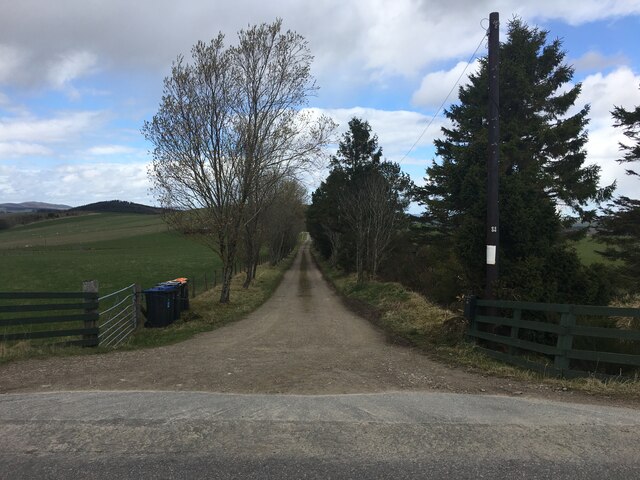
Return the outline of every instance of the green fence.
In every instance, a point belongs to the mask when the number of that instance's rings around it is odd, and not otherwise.
[[[98,346],[98,296],[97,292],[14,292],[0,293],[0,341],[7,342],[26,340],[50,339],[55,338],[64,339],[60,343],[67,345]]]
[[[466,300],[465,313],[470,325],[467,333],[477,344],[481,351],[494,358],[513,364],[538,371],[566,377],[574,377],[592,375],[597,377],[634,376],[640,371],[640,330],[616,327],[622,319],[640,319],[640,309],[507,301],[477,299],[470,297]]]

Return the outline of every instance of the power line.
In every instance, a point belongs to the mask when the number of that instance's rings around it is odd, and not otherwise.
[[[478,51],[482,45],[488,33],[486,31],[485,34],[481,39],[478,45],[475,50],[469,58],[466,65],[454,84],[449,91],[447,95],[434,115],[413,144],[407,152],[402,158],[399,162],[400,163],[410,154],[422,138],[426,132],[435,120],[442,109],[447,102],[451,94],[457,86],[469,67],[471,63],[474,59]]]

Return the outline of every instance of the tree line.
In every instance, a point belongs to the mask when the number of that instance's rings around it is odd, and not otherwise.
[[[223,261],[221,302],[229,302],[232,268],[237,257],[244,261],[247,287],[253,280],[260,250],[267,244],[274,263],[291,249],[304,220],[319,252],[335,266],[355,272],[360,283],[377,277],[400,281],[441,303],[449,303],[461,294],[484,291],[488,100],[488,58],[480,59],[480,68],[459,91],[459,101],[444,112],[449,122],[435,143],[436,157],[427,169],[423,186],[415,186],[396,163],[384,159],[379,141],[366,119],[352,118],[329,164],[329,175],[313,193],[310,204],[305,207],[306,191],[298,179],[302,171],[317,167],[336,126],[329,118],[309,114],[303,108],[317,88],[310,72],[311,56],[306,40],[296,32],[284,31],[280,20],[239,31],[237,44],[226,47],[222,33],[208,44],[199,41],[192,49],[190,62],[179,56],[164,83],[163,95],[157,114],[141,129],[154,148],[150,175],[159,204],[168,212],[167,219],[176,229],[202,239]],[[599,187],[600,168],[585,162],[589,105],[576,107],[582,84],[572,84],[573,74],[560,40],[549,40],[549,34],[516,18],[508,23],[506,40],[500,45],[500,248],[501,276],[495,289],[499,298],[535,301],[606,304],[616,289],[637,289],[640,254],[639,200],[614,196],[615,184]],[[584,266],[570,242],[587,231],[567,228],[577,220],[597,226],[597,237],[608,246],[601,255],[622,261],[622,267]],[[623,162],[637,162],[639,157],[640,111],[614,107],[613,116],[631,142],[622,144]],[[406,210],[412,200],[425,208],[420,216],[407,215]]]
[[[500,218],[500,279],[495,288],[498,298],[548,302],[607,304],[614,291],[638,289],[640,266],[640,200],[614,196],[615,184],[599,187],[600,167],[585,163],[589,106],[576,107],[582,84],[571,85],[574,69],[566,63],[561,40],[549,41],[548,32],[525,24],[517,17],[508,23],[507,40],[500,45]],[[367,121],[353,118],[335,156],[329,176],[313,194],[307,217],[307,225],[321,254],[343,269],[356,272],[360,281],[377,276],[401,282],[442,303],[450,303],[462,294],[473,293],[481,295],[484,290],[488,132],[488,62],[486,57],[480,60],[480,68],[459,91],[459,102],[445,111],[449,124],[435,143],[437,157],[426,170],[424,186],[413,187],[396,164],[381,161],[381,151]],[[622,267],[584,266],[571,243],[587,231],[567,228],[578,220],[597,227],[597,238],[608,245],[602,255],[623,261]],[[615,106],[613,116],[632,143],[620,145],[625,154],[621,162],[637,162],[639,158],[640,106],[631,112]],[[367,185],[367,171],[383,171],[380,177],[385,186],[373,194]],[[425,207],[421,217],[412,218],[404,213],[410,199]],[[374,247],[370,239],[384,239]],[[378,213],[384,227],[374,221]]]
[[[305,191],[296,178],[300,172],[311,167],[320,158],[334,128],[333,122],[325,116],[313,116],[302,109],[317,88],[309,70],[312,58],[305,38],[293,31],[283,31],[281,19],[273,23],[253,26],[239,32],[237,44],[226,47],[222,32],[209,43],[199,42],[191,49],[191,63],[179,55],[164,83],[163,96],[157,114],[143,126],[143,133],[153,146],[153,162],[149,172],[157,199],[168,212],[167,219],[178,230],[194,233],[222,259],[222,284],[220,302],[229,302],[233,265],[238,257],[245,265],[247,287],[254,278],[260,250],[265,240],[269,240],[269,249],[275,261],[291,249],[295,229],[300,226]]]

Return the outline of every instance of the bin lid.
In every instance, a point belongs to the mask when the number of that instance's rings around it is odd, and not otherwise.
[[[178,289],[178,285],[173,285],[159,284],[152,288],[156,289],[155,291],[161,292],[165,292],[174,291]]]
[[[181,285],[181,282],[173,281],[164,281],[166,282],[161,282],[157,285],[162,286],[177,286]]]
[[[148,293],[157,293],[164,292],[166,289],[162,287],[158,286],[156,286],[143,290],[143,293],[147,294]]]

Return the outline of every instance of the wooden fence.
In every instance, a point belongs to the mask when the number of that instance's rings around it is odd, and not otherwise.
[[[601,320],[615,318],[640,318],[640,309],[524,302],[483,300],[470,297],[466,299],[465,313],[470,325],[467,334],[477,343],[480,350],[491,357],[513,364],[541,372],[568,377],[588,376],[607,377],[618,376],[610,372],[617,368],[619,374],[637,374],[640,363],[640,330],[616,328],[589,325],[597,316]],[[609,373],[597,372],[603,366]],[[620,350],[634,352],[621,354]]]
[[[98,297],[98,281],[85,281],[81,292],[0,292],[0,342],[9,342],[23,340],[34,340],[38,343],[51,343],[51,339],[58,340],[55,345],[64,345],[116,347],[134,332],[139,323],[141,294],[139,285],[134,284],[113,293]]]
[[[97,290],[80,292],[16,292],[0,293],[0,341],[12,341],[28,339],[36,339],[67,338],[61,343],[68,345],[97,346],[99,330],[97,324],[99,316],[98,311],[98,295]]]

